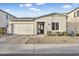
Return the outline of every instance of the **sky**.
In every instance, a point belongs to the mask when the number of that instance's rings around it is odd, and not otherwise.
[[[65,13],[70,11],[78,7],[79,5],[78,3],[0,3],[0,9],[1,9],[17,17],[36,17],[48,14],[53,13]]]

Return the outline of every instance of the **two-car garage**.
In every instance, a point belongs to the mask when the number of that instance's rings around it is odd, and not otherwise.
[[[8,34],[26,34],[31,35],[29,34],[34,34],[34,20],[32,19],[14,19],[10,21],[9,24],[10,26],[8,28]]]
[[[33,34],[34,30],[32,29],[34,28],[32,23],[28,23],[30,24],[26,23],[26,24],[22,23],[20,24],[13,24],[13,33],[16,34]]]

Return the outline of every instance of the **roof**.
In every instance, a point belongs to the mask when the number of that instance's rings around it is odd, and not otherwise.
[[[24,17],[20,18],[12,19],[12,21],[34,21],[35,19],[35,18]]]
[[[53,13],[49,14],[37,17],[24,17],[13,19],[11,20],[16,21],[34,21],[35,19],[48,16],[54,15],[58,14],[56,15],[60,15],[67,16],[63,13]]]
[[[49,14],[37,17],[36,18],[46,17],[46,16],[57,15],[55,14],[60,15],[67,16],[63,13],[51,13]]]
[[[22,21],[20,22],[25,21],[35,21],[33,20],[9,20],[12,21]]]
[[[79,7],[76,8],[71,11],[66,14],[68,14],[78,9],[79,9]]]
[[[0,9],[0,11],[1,11],[14,17],[17,18],[17,17],[11,14]]]
[[[35,19],[35,17],[22,17],[20,18],[16,18],[19,19]]]

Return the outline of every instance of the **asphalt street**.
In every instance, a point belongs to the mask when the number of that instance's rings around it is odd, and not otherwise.
[[[19,54],[24,55],[79,55],[79,44],[0,44],[0,54],[6,55],[4,54],[9,55],[7,54],[12,55],[12,54],[19,55],[17,54],[21,55]]]

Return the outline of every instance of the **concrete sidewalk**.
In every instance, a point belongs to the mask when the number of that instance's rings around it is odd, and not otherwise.
[[[54,55],[60,54],[58,55],[65,54],[75,54],[79,55],[79,44],[0,44],[0,54],[19,54],[32,55],[32,54],[35,55],[43,55],[41,54],[45,55],[43,54],[48,54],[51,55],[49,54]]]

